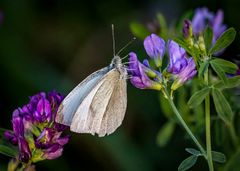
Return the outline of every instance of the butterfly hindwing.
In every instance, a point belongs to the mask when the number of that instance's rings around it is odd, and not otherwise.
[[[127,90],[126,81],[124,78],[120,78],[117,83],[112,94],[108,104],[102,120],[101,127],[98,133],[99,136],[103,136],[107,134],[108,135],[114,132],[121,124],[123,120],[125,113],[127,105]]]

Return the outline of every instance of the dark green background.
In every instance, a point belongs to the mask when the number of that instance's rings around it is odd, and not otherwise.
[[[117,50],[121,48],[133,37],[129,28],[129,23],[133,21],[139,21],[146,24],[153,20],[157,12],[163,13],[166,17],[169,24],[174,22],[186,10],[190,10],[200,6],[206,6],[215,11],[220,8],[225,11],[225,23],[229,26],[233,26],[239,31],[240,25],[239,19],[240,15],[239,9],[240,5],[237,0],[221,0],[215,1],[203,0],[199,1],[183,0],[162,0],[157,1],[153,0],[146,1],[140,0],[107,0],[103,1],[91,0],[86,1],[40,0],[33,1],[21,0],[0,0],[0,9],[5,15],[0,27],[0,126],[11,129],[11,114],[14,109],[28,102],[28,97],[40,91],[47,91],[56,90],[66,95],[71,89],[92,72],[109,64],[112,56],[111,23],[115,25]],[[37,170],[56,170],[60,171],[75,170],[105,170],[128,171],[177,170],[177,166],[188,154],[184,151],[184,147],[192,147],[191,141],[186,140],[185,135],[182,129],[177,129],[170,143],[164,148],[158,147],[156,143],[156,134],[165,121],[159,106],[158,93],[150,90],[139,90],[128,84],[128,107],[123,124],[115,133],[107,137],[99,138],[88,135],[82,135],[71,133],[72,139],[65,149],[62,157],[52,161],[44,161],[37,164]],[[239,54],[239,32],[238,37],[234,43],[222,56],[226,58],[237,59]],[[124,56],[130,51],[143,51],[142,42],[138,39],[133,45],[124,51]],[[199,160],[193,170],[205,170],[207,165],[204,160]],[[0,171],[5,169],[9,158],[0,155]],[[142,57],[147,56],[143,52]]]

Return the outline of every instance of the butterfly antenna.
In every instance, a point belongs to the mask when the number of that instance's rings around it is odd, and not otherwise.
[[[114,29],[114,25],[112,23],[111,27],[112,25],[112,35],[113,49],[113,56],[115,56],[116,55],[115,50],[115,38]]]
[[[126,48],[131,44],[134,43],[132,42],[136,40],[135,36],[134,38],[133,36],[132,40],[129,41],[125,46],[120,49],[116,55],[118,55]]]

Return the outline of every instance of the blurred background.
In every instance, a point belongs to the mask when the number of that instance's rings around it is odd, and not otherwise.
[[[157,12],[161,12],[166,17],[169,24],[173,23],[187,10],[193,10],[198,7],[206,6],[212,11],[216,12],[220,7],[225,13],[225,23],[229,26],[235,27],[238,32],[237,38],[228,50],[222,55],[224,58],[239,59],[240,51],[239,41],[240,15],[240,3],[236,0],[203,0],[199,1],[183,0],[127,0],[83,1],[73,0],[69,1],[59,0],[12,1],[0,0],[0,79],[0,127],[11,129],[11,116],[14,109],[28,102],[28,97],[40,91],[46,91],[56,90],[66,95],[82,80],[91,73],[109,64],[112,58],[112,47],[111,24],[115,25],[116,50],[120,50],[133,36],[129,28],[130,22],[137,21],[145,25],[154,21]],[[188,154],[184,151],[184,147],[193,147],[192,143],[186,139],[184,131],[178,125],[169,143],[161,148],[157,143],[156,138],[159,130],[166,121],[161,109],[159,100],[158,93],[148,90],[141,91],[128,84],[128,106],[125,118],[121,127],[113,134],[107,137],[101,138],[89,135],[82,135],[71,133],[72,137],[70,143],[65,147],[63,155],[56,160],[39,162],[36,169],[48,171],[55,169],[59,171],[77,170],[134,171],[176,170],[179,164]],[[141,40],[137,40],[124,51],[122,56],[126,55],[131,51],[137,51],[143,57],[147,56],[144,52]],[[9,158],[0,155],[0,171],[5,170]],[[206,162],[200,159],[194,169],[199,170],[206,170]]]

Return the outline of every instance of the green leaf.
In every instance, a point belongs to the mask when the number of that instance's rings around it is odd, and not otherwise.
[[[165,123],[163,127],[162,127],[158,133],[157,138],[157,144],[162,147],[166,145],[169,141],[170,140],[172,135],[174,131],[175,125],[176,124],[170,121],[166,123]]]
[[[208,52],[209,48],[210,49],[212,45],[213,35],[213,31],[212,30],[208,25],[206,29],[205,28],[204,36],[204,40],[207,52]]]
[[[141,24],[137,22],[132,22],[131,24],[130,22],[130,27],[132,33],[134,33],[132,34],[138,38],[142,39],[142,40],[150,34],[150,33],[147,29],[146,27]]]
[[[198,71],[198,76],[199,78],[203,76],[209,65],[209,61],[204,61],[206,62],[201,63]]]
[[[231,121],[233,117],[233,113],[231,108],[228,102],[222,93],[222,92],[217,89],[213,88],[215,89],[212,89],[212,93],[213,99],[215,106],[215,108],[220,118],[227,124],[229,124]]]
[[[177,43],[183,48],[190,54],[192,55],[192,53],[191,49],[190,49],[188,44],[183,40],[180,38],[175,38],[177,37],[173,38],[173,40]]]
[[[235,64],[229,61],[222,59],[216,58],[212,60],[211,59],[211,63],[215,63],[214,64],[219,66],[225,73],[228,73],[235,74],[238,68],[239,67]]]
[[[218,52],[227,47],[232,43],[235,38],[236,34],[236,32],[234,28],[229,28],[229,29],[222,33],[222,34],[218,39],[215,44],[210,50],[209,52],[210,54],[214,54],[214,53]]]
[[[193,148],[186,148],[185,150],[189,153],[196,156],[201,156],[202,155],[200,151]]]
[[[17,153],[17,148],[10,147],[6,145],[0,145],[0,153],[10,157],[16,157]]]
[[[226,157],[223,153],[215,151],[212,151],[212,157],[213,161],[220,163],[225,163],[226,161]]]
[[[228,82],[227,78],[225,74],[225,73],[221,67],[220,67],[215,63],[211,61],[210,62],[211,66],[213,69],[217,74],[222,81],[223,79],[224,84],[227,84]]]
[[[189,169],[193,166],[194,166],[196,162],[198,157],[194,155],[191,155],[191,156],[187,158],[182,162],[178,168],[178,171],[185,171]]]
[[[228,78],[227,84],[224,84],[222,80],[221,80],[214,84],[214,87],[220,90],[226,89],[229,88],[233,88],[239,86],[240,86],[240,76],[234,76],[236,77]]]
[[[196,107],[202,103],[202,102],[209,93],[211,89],[212,88],[206,87],[194,93],[191,97],[188,102],[189,107],[192,108]]]

